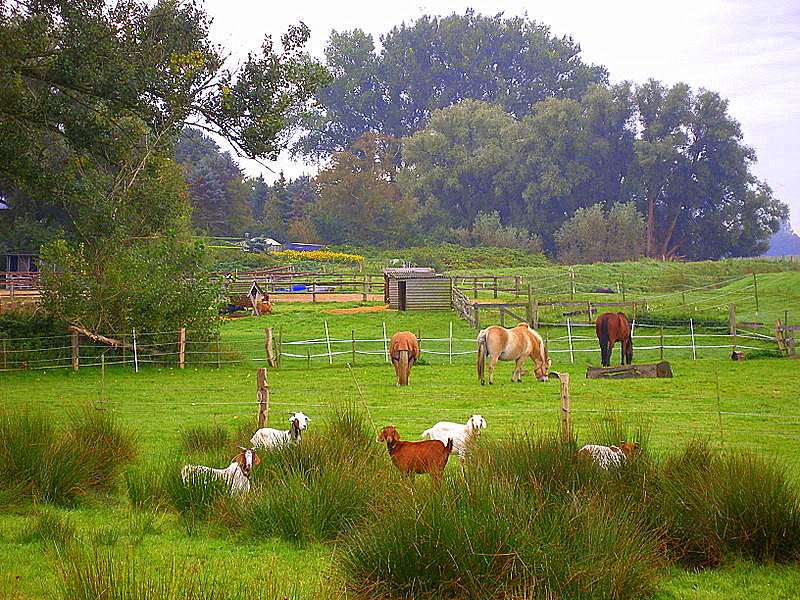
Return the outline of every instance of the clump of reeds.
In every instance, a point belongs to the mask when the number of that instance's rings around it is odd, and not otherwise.
[[[36,499],[67,505],[74,504],[91,491],[109,491],[123,466],[136,455],[133,435],[121,428],[107,411],[88,409],[70,414],[66,429],[57,429],[52,423],[52,417],[33,412],[12,413],[4,412],[0,417],[0,482],[19,490]]]

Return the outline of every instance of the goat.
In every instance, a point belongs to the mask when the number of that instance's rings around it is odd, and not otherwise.
[[[272,448],[293,442],[297,442],[301,441],[301,432],[307,428],[309,420],[312,420],[301,412],[289,412],[290,430],[281,430],[270,428],[262,428],[257,430],[251,439],[251,442],[255,448]]]
[[[387,445],[387,450],[392,461],[403,475],[429,473],[436,483],[440,480],[453,447],[453,440],[448,438],[447,445],[439,440],[431,440],[415,442],[401,441],[395,426],[385,426],[376,441],[385,441]]]
[[[458,454],[463,463],[469,446],[473,438],[479,437],[482,429],[486,428],[486,422],[481,415],[475,414],[470,417],[465,425],[451,422],[439,422],[422,433],[421,437],[441,441],[445,444],[448,439],[452,439],[453,445],[452,452]]]
[[[218,479],[226,482],[230,489],[231,493],[248,492],[250,488],[250,474],[252,467],[260,463],[260,459],[256,454],[255,448],[246,448],[239,446],[241,452],[235,456],[229,466],[224,469],[218,469],[201,465],[184,465],[181,471],[181,477],[184,483],[205,479]]]
[[[583,446],[578,452],[579,455],[588,456],[594,460],[600,468],[607,469],[610,467],[620,467],[623,461],[640,450],[640,446],[638,442],[627,443],[622,441],[619,446],[607,446],[591,444]]]

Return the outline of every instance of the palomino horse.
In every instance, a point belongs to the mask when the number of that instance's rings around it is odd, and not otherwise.
[[[408,331],[402,331],[394,334],[390,337],[389,351],[397,376],[397,381],[396,385],[401,386],[408,385],[411,366],[416,362],[420,354],[420,348],[419,343],[415,335]]]
[[[551,363],[548,353],[541,336],[526,323],[521,323],[511,330],[498,326],[491,326],[481,331],[478,336],[477,368],[479,380],[483,386],[485,382],[484,375],[485,360],[487,355],[491,356],[489,367],[489,383],[493,385],[493,371],[498,360],[512,360],[517,361],[512,376],[512,381],[521,381],[522,365],[529,356],[535,362],[535,373],[539,381],[547,381]]]
[[[596,323],[596,332],[599,342],[601,350],[602,367],[610,367],[612,351],[616,341],[621,341],[621,356],[622,364],[632,364],[633,350],[630,325],[626,317],[623,313],[605,313],[598,316]]]

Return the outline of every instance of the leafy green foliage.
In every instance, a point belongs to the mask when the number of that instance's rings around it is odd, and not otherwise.
[[[566,264],[624,261],[641,257],[644,251],[645,223],[643,217],[637,212],[633,203],[615,204],[607,214],[599,203],[590,207],[577,209],[574,215],[559,228],[555,235],[558,251],[559,262]]]

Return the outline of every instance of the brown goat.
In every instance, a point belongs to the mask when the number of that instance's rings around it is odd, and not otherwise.
[[[395,426],[385,426],[376,441],[386,441],[388,452],[392,461],[404,476],[409,474],[422,473],[429,473],[434,481],[439,481],[443,473],[453,446],[453,439],[448,439],[447,445],[438,440],[431,440],[415,442],[401,441]]]

